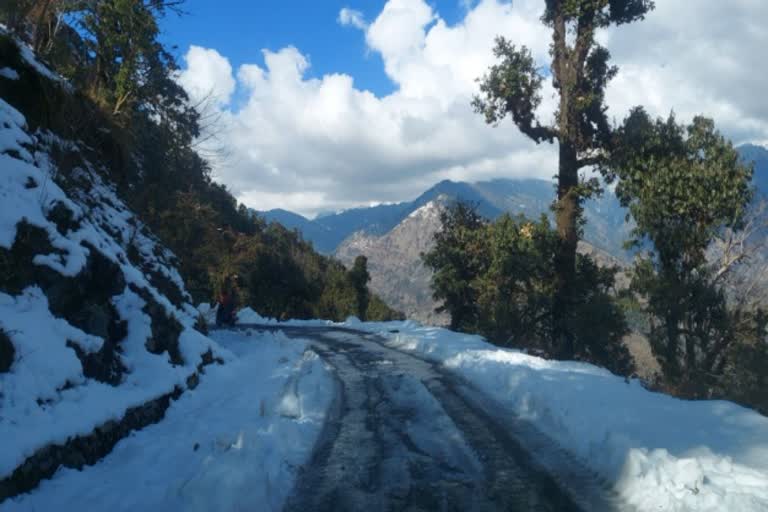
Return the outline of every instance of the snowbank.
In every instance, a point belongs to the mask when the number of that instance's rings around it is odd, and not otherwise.
[[[225,331],[213,333],[214,339],[227,349],[229,364],[210,367],[196,389],[186,393],[169,408],[165,419],[120,442],[109,456],[97,464],[82,471],[61,468],[52,480],[43,482],[37,490],[4,503],[3,510],[109,510],[114,511],[155,510],[280,510],[295,481],[298,468],[308,460],[333,397],[334,387],[331,375],[316,354],[306,351],[306,343],[277,334],[248,335]]]
[[[348,327],[376,332],[386,337],[389,346],[427,358],[462,376],[509,411],[528,420],[602,476],[613,482],[616,490],[626,501],[641,511],[768,511],[768,417],[726,401],[685,401],[645,390],[637,380],[626,380],[600,368],[585,363],[548,361],[513,350],[500,349],[477,337],[419,325],[411,322],[353,324]]]
[[[316,319],[304,320],[286,320],[282,321],[272,318],[264,317],[259,314],[250,307],[246,307],[239,310],[237,314],[237,323],[242,324],[269,325],[274,326],[278,325],[302,327],[342,325],[329,320],[320,320]],[[215,322],[215,309],[209,315]]]

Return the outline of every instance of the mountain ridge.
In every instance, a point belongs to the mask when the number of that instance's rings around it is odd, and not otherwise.
[[[554,181],[531,178],[516,179],[498,178],[491,180],[475,182],[444,180],[437,183],[410,201],[366,207],[358,207],[334,213],[327,213],[312,220],[281,208],[257,213],[270,222],[278,222],[290,229],[297,229],[320,253],[333,254],[347,238],[360,231],[370,235],[385,235],[416,210],[442,195],[475,203],[483,216],[493,220],[503,213],[524,214],[532,218],[545,214],[552,219],[550,207],[555,193]],[[584,240],[599,249],[607,252],[623,261],[629,261],[632,255],[623,248],[624,241],[629,237],[632,226],[631,222],[626,222],[627,210],[621,206],[609,187],[602,195],[585,202],[585,217]],[[759,194],[768,197],[768,148],[751,144],[745,144],[737,148],[743,160],[754,164],[755,171],[753,182]]]
[[[441,196],[475,203],[480,214],[490,219],[494,219],[506,212],[536,217],[544,214],[551,217],[550,205],[554,194],[554,185],[551,181],[536,179],[498,179],[473,183],[442,180],[422,193],[413,200],[399,203],[349,209],[339,213],[326,215],[313,220],[285,210],[277,209],[257,213],[270,222],[278,222],[290,229],[298,229],[307,241],[311,242],[317,250],[326,254],[331,254],[350,236],[359,231],[378,236],[386,234],[416,210]],[[621,241],[610,235],[618,231],[626,235],[630,228],[624,223],[625,213],[612,193],[607,191],[604,197],[590,202],[585,208],[588,221],[586,235],[593,244],[614,254],[622,255]]]

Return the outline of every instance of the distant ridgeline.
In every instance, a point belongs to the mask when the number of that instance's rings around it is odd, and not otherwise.
[[[369,235],[385,235],[415,211],[440,197],[462,200],[476,204],[480,213],[491,220],[506,212],[524,214],[531,218],[537,218],[543,213],[549,214],[554,184],[546,180],[530,179],[498,179],[490,181],[474,183],[456,182],[446,180],[437,184],[412,201],[364,208],[356,208],[333,214],[323,215],[312,221],[294,213],[278,209],[258,213],[267,220],[277,222],[291,229],[297,229],[307,241],[311,241],[316,249],[324,253],[334,253],[344,240],[359,231]],[[611,193],[607,191],[604,196],[589,202],[586,206],[587,225],[585,229],[586,241],[623,259],[627,256],[621,245],[630,228],[625,222],[625,212]]]
[[[470,183],[445,180],[437,184],[412,201],[371,207],[355,208],[336,213],[321,215],[312,220],[281,208],[257,213],[269,222],[274,221],[290,229],[295,229],[321,253],[333,254],[347,238],[356,233],[378,236],[388,233],[415,211],[442,196],[475,203],[483,216],[493,220],[505,212],[513,214],[523,214],[530,218],[536,218],[544,212],[551,216],[550,207],[554,191],[554,182],[538,179],[497,179],[489,181]],[[587,222],[584,229],[584,240],[593,246],[608,253],[619,260],[628,261],[632,256],[623,247],[633,226],[625,221],[627,213],[610,190],[606,190],[602,197],[587,201],[585,205],[585,215]],[[768,148],[747,144],[737,148],[744,160],[755,164],[754,184],[759,194],[768,197]]]
[[[754,169],[753,182],[758,193],[768,199],[768,149],[761,146],[750,144],[745,144],[737,148],[744,162],[751,163],[754,165]]]

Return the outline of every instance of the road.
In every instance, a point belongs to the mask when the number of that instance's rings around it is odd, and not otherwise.
[[[310,462],[300,471],[295,488],[285,507],[285,511],[559,511],[598,511],[625,510],[605,484],[529,424],[508,414],[473,389],[470,385],[429,362],[384,346],[381,339],[373,335],[347,329],[325,328],[281,328],[287,336],[311,340],[313,348],[334,371],[337,387],[336,397]]]

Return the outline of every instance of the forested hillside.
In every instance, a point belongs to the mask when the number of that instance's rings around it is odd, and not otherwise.
[[[0,76],[0,96],[24,115],[32,131],[55,133],[64,139],[79,140],[103,166],[106,178],[116,184],[118,194],[178,258],[180,271],[195,302],[213,301],[225,277],[238,276],[241,300],[263,315],[281,318],[325,318],[339,320],[359,312],[357,285],[342,264],[316,253],[296,232],[263,221],[237,202],[226,188],[212,180],[209,164],[196,152],[196,139],[211,128],[174,78],[177,68],[173,55],[158,41],[158,20],[164,16],[175,16],[179,3],[162,1],[52,2],[33,0],[13,0],[0,6],[0,21],[8,27],[0,36],[0,67],[18,70],[19,77]],[[376,297],[371,297],[364,314],[373,319],[390,319],[398,315]],[[65,79],[40,75],[20,55],[32,51]],[[70,179],[79,162],[62,156],[55,179],[62,182]],[[16,45],[14,37],[30,46]]]

